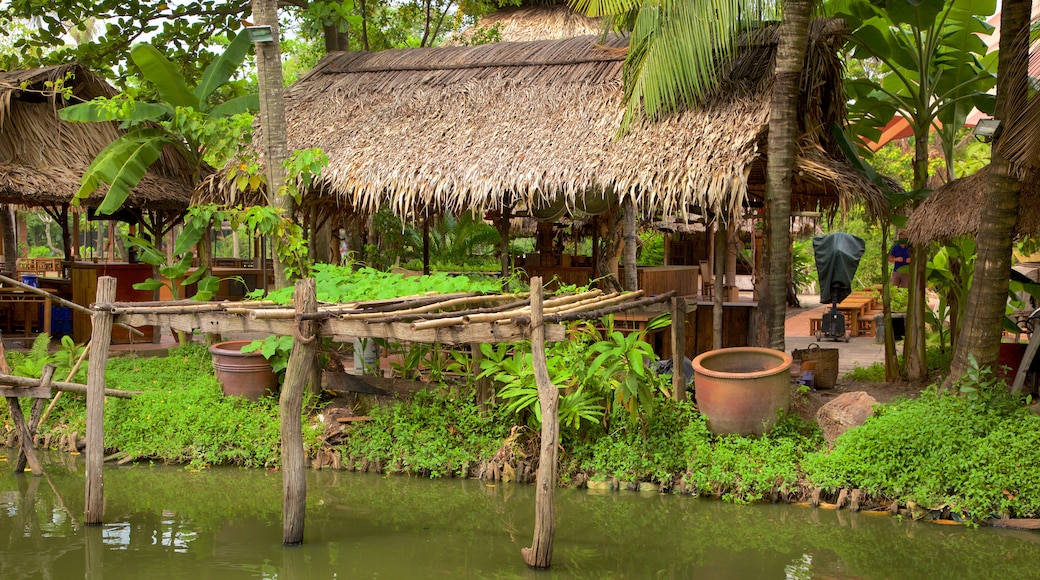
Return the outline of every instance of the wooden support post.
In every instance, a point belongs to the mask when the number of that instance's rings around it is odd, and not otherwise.
[[[104,427],[104,408],[105,372],[113,322],[113,313],[106,309],[94,310],[92,317],[92,330],[88,369],[86,400],[86,448],[85,525],[98,525],[102,523],[104,497],[103,492]],[[95,304],[106,305],[113,303],[116,295],[116,278],[109,276],[98,277]]]
[[[281,424],[283,491],[283,545],[297,545],[303,543],[306,495],[306,458],[304,452],[301,415],[304,389],[315,361],[317,322],[297,321],[297,327],[280,397],[280,416]],[[294,294],[294,304],[297,315],[317,312],[316,285],[314,278],[297,281]]]
[[[684,371],[685,363],[685,334],[686,312],[686,300],[682,297],[675,297],[671,298],[672,319],[671,332],[673,373],[672,377],[673,399],[677,401],[686,401],[686,379]]]
[[[624,279],[623,286],[626,291],[638,291],[637,253],[636,214],[635,205],[631,195],[627,195],[622,202],[623,220],[623,237],[624,241],[623,252]]]
[[[543,297],[542,278],[537,276],[531,278],[531,326],[532,362],[540,403],[542,420],[539,465],[537,475],[535,526],[532,546],[521,550],[523,558],[528,566],[536,568],[548,568],[551,564],[555,524],[554,494],[556,485],[559,435],[559,419],[558,415],[559,391],[552,383],[547,369],[542,307]]]
[[[726,229],[720,218],[716,224],[713,249],[714,253],[713,267],[714,271],[713,322],[712,349],[717,350],[723,348],[723,315],[724,309],[723,302],[725,298],[724,289],[725,264],[727,248],[727,234]]]
[[[475,378],[476,402],[481,413],[486,413],[488,409],[488,403],[492,395],[490,378]],[[477,377],[481,372],[481,362],[484,358],[483,354],[480,348],[482,343],[470,343],[471,361],[471,370],[472,376]]]
[[[15,468],[15,473],[21,473],[25,469],[28,458],[25,448],[35,449],[35,435],[40,424],[44,409],[47,404],[46,399],[40,398],[34,398],[32,404],[29,422],[28,426],[29,430],[29,440],[23,441],[17,456]],[[41,387],[49,389],[50,385],[55,369],[53,365],[48,364],[44,366],[41,376]]]

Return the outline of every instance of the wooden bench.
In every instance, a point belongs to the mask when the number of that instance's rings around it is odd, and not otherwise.
[[[816,336],[818,333],[822,333],[822,316],[818,316],[809,318],[809,332],[810,336]],[[852,321],[848,312],[844,312],[845,318],[846,328],[849,332],[851,336],[855,336],[858,334],[852,328]]]

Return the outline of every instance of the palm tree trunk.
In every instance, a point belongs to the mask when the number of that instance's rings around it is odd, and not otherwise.
[[[963,376],[968,368],[968,355],[973,355],[980,367],[992,366],[997,362],[1011,263],[1012,242],[1019,204],[1020,182],[1012,176],[1007,156],[997,146],[993,146],[987,196],[977,240],[977,258],[975,263],[972,286],[968,294],[965,314],[946,386]],[[1031,1],[1027,0],[1005,0],[1002,5],[995,117],[1005,124],[1012,123],[1027,101],[1027,73]]]
[[[920,381],[926,377],[927,368],[925,357],[926,346],[925,301],[927,248],[919,244],[911,246],[911,254],[909,266],[910,271],[906,320],[906,332],[904,344],[904,354],[905,376],[911,380]],[[914,187],[915,191],[922,191],[927,187],[929,154],[928,139],[930,124],[915,127]]]
[[[252,10],[256,24],[271,26],[274,34],[274,42],[259,42],[255,44],[260,98],[260,110],[265,166],[267,177],[267,191],[268,201],[272,206],[283,209],[283,219],[293,219],[294,199],[281,191],[285,178],[283,164],[288,157],[282,73],[280,54],[276,2],[272,0],[252,0]],[[273,257],[275,284],[276,288],[282,288],[288,285],[284,265],[276,252]]]
[[[765,203],[763,272],[760,280],[759,303],[760,311],[757,344],[785,351],[785,324],[787,285],[787,275],[791,268],[790,211],[791,190],[797,137],[799,133],[797,113],[800,83],[804,62],[812,0],[789,0],[785,5],[773,87],[769,124]]]

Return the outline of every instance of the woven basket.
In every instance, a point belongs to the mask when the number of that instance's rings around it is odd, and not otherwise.
[[[820,348],[818,344],[811,344],[805,349],[792,349],[792,358],[802,363],[809,362],[815,363],[814,380],[814,387],[818,389],[830,389],[835,386],[838,373],[839,349],[833,348]]]

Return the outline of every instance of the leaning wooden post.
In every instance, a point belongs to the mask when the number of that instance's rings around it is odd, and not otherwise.
[[[44,408],[47,404],[46,399],[40,398],[34,398],[32,404],[28,426],[29,438],[27,441],[23,441],[16,458],[15,469],[15,473],[20,473],[24,471],[28,460],[27,449],[34,452],[35,448],[34,439],[41,421],[41,418]],[[42,369],[40,386],[46,389],[50,389],[53,376],[55,369],[53,365],[48,364]],[[33,475],[43,475],[42,470],[41,473]]]
[[[98,525],[102,523],[104,497],[103,495],[104,419],[105,373],[113,323],[113,314],[111,310],[102,307],[114,302],[116,294],[116,278],[108,276],[98,278],[95,308],[92,317],[92,330],[88,369],[86,400],[86,452],[85,525]]]
[[[672,361],[673,373],[672,377],[673,399],[678,402],[686,400],[686,390],[687,380],[685,376],[685,339],[686,305],[685,297],[673,297],[671,301],[672,317],[671,334],[672,346]]]
[[[297,319],[292,350],[287,365],[285,378],[280,397],[280,416],[281,426],[283,490],[283,545],[297,545],[303,542],[306,494],[306,465],[303,442],[301,414],[304,390],[313,365],[316,348],[316,322],[301,320],[300,314],[317,312],[316,286],[313,278],[297,281],[294,293],[294,303]]]
[[[558,414],[559,392],[550,380],[546,360],[542,305],[543,299],[542,278],[537,276],[531,278],[531,336],[533,367],[538,392],[542,418],[540,456],[537,477],[535,525],[532,547],[521,549],[523,558],[528,566],[547,569],[551,564],[555,522],[554,490],[556,486],[559,434],[559,419]]]
[[[43,468],[36,455],[34,445],[32,431],[23,414],[20,406],[18,397],[6,397],[10,416],[20,439],[20,454],[16,466],[15,473],[23,472],[27,461],[34,476],[43,476]],[[10,374],[5,352],[2,341],[2,336],[0,336],[0,372],[6,375]]]

